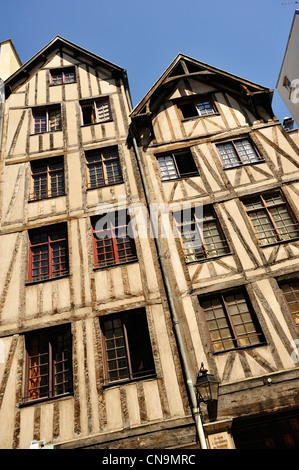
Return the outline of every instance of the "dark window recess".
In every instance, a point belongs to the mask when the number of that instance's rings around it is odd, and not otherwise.
[[[83,101],[81,103],[82,116],[83,124],[86,125],[94,124],[108,121],[112,119],[111,108],[110,109],[109,97],[95,100],[91,100]]]
[[[56,397],[64,395],[73,391],[72,376],[72,342],[70,325],[57,328],[50,328],[32,333],[28,333],[25,337],[26,351],[26,373],[24,402]]]
[[[145,310],[139,309],[115,315],[110,315],[100,320],[102,334],[104,354],[104,370],[105,376],[104,380],[105,384],[118,381],[137,379],[153,375],[155,373],[155,369],[150,339]]]
[[[199,174],[197,168],[190,150],[180,151],[165,154],[157,157],[161,174],[162,181],[179,178],[195,176]]]
[[[115,184],[123,182],[119,158],[118,151],[117,147],[109,147],[88,151],[86,152],[86,156],[89,180],[88,185],[89,188],[96,188],[112,184]]]

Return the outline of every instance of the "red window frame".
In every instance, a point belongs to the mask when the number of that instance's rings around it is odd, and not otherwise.
[[[58,278],[69,274],[68,256],[67,228],[66,224],[61,224],[42,229],[34,229],[29,231],[29,258],[28,283],[40,282],[45,280]]]
[[[50,81],[51,85],[55,86],[63,84],[72,83],[76,82],[75,68],[73,67],[67,67],[69,68],[58,69],[54,69],[50,71]]]
[[[101,230],[97,229],[97,223],[101,218],[107,216],[107,213],[100,217],[93,217],[91,220],[93,244],[95,268],[99,268],[106,267],[137,261],[137,256],[135,242],[128,232],[128,227],[130,220],[129,216],[126,215],[124,223],[119,223],[119,213],[115,212],[108,217],[107,222]]]
[[[26,350],[26,365],[24,395],[23,400],[25,403],[42,399],[47,399],[72,393],[73,389],[72,366],[72,341],[70,324],[58,327],[50,328],[26,334],[25,340]]]

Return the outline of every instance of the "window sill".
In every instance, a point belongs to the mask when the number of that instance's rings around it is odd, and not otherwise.
[[[60,129],[49,131],[42,132],[32,133],[31,132],[30,137],[33,136],[48,134],[54,133],[57,132],[62,132],[62,128]]]
[[[162,178],[161,181],[162,183],[175,181],[180,180],[188,179],[191,178],[195,177],[199,177],[201,175],[198,173],[193,173],[195,174],[190,174],[187,176],[179,176],[175,178],[165,179],[163,180]]]
[[[82,128],[96,125],[103,124],[110,122],[113,122],[113,119],[112,118],[104,121],[92,123],[86,124],[82,124],[80,127]]]
[[[92,190],[105,188],[108,187],[117,185],[122,184],[124,184],[124,181],[123,180],[118,182],[106,184],[98,186],[88,187],[85,189],[88,191]]]
[[[66,196],[66,193],[63,193],[58,195],[52,196],[48,196],[43,198],[37,199],[28,199],[28,201],[26,202],[31,203],[45,201],[45,200],[52,199],[60,197]]]
[[[265,160],[259,160],[257,161],[256,161],[248,163],[241,163],[232,167],[223,167],[223,170],[227,171],[230,170],[242,167],[244,167],[258,164],[265,163],[266,163]]]
[[[189,265],[196,263],[199,263],[211,261],[228,256],[232,256],[234,254],[231,252],[227,253],[225,253],[225,254],[212,257],[209,257],[192,261],[186,261],[186,264]]]
[[[54,281],[70,277],[70,275],[69,273],[58,277],[53,277],[41,280],[27,281],[25,283],[26,286],[29,286],[43,283],[47,282]]]
[[[209,114],[204,116],[199,116],[199,115],[187,118],[183,118],[182,121],[182,122],[191,121],[191,120],[207,118],[208,116],[208,118],[216,116],[220,116],[220,113],[211,113],[213,114]]]
[[[22,408],[33,405],[37,405],[41,403],[48,403],[55,402],[60,399],[66,399],[74,396],[74,392],[69,392],[62,395],[58,395],[54,397],[48,397],[32,400],[26,400],[25,402],[23,397],[22,400],[18,405],[19,408]]]
[[[107,389],[116,386],[114,387],[118,387],[127,384],[133,383],[137,381],[143,381],[153,379],[157,379],[157,375],[156,373],[152,373],[152,374],[141,376],[143,377],[136,377],[131,379],[127,379],[119,380],[103,384],[103,389]]]
[[[268,343],[264,341],[264,342],[259,343],[245,346],[233,348],[228,349],[219,351],[212,351],[213,355],[217,355],[227,353],[234,351],[236,351],[236,352],[259,347],[266,346],[268,345]],[[213,349],[213,346],[212,347]]]
[[[55,87],[63,85],[68,85],[75,84],[77,83],[76,79],[75,81],[71,82],[56,84],[49,84],[49,87]]]
[[[264,245],[259,244],[260,248],[262,248],[273,247],[277,245],[280,245],[288,243],[292,243],[296,241],[299,241],[299,237],[295,237],[297,238],[294,238],[287,240],[278,241],[270,244]]]
[[[93,269],[94,271],[98,271],[100,270],[114,268],[119,267],[130,264],[137,263],[138,263],[139,260],[136,257],[136,259],[128,261],[121,263],[111,265],[107,266],[103,266],[95,267]]]

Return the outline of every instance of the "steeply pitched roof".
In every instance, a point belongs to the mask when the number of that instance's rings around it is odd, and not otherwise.
[[[33,72],[44,64],[55,50],[62,48],[67,48],[76,56],[80,56],[84,57],[95,64],[104,66],[111,70],[115,75],[122,76],[128,91],[129,90],[127,74],[125,69],[95,54],[90,52],[83,48],[57,35],[53,40],[48,43],[45,47],[36,54],[5,81],[6,91],[7,96],[18,86],[20,86]]]
[[[136,105],[131,114],[132,118],[143,115],[148,115],[150,112],[150,102],[166,87],[170,88],[173,83],[183,78],[192,78],[199,79],[205,82],[212,83],[220,83],[222,87],[233,88],[236,90],[236,94],[246,97],[253,97],[259,95],[267,95],[271,102],[273,94],[273,90],[242,78],[202,62],[196,60],[186,55],[179,53],[173,61],[140,102]]]

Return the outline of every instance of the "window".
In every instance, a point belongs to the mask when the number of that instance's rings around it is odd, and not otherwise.
[[[190,150],[180,151],[168,153],[157,157],[161,174],[162,181],[185,177],[195,176],[199,174],[197,168]]]
[[[86,157],[88,170],[89,182],[89,188],[95,188],[107,185],[120,183],[123,181],[121,172],[119,159],[117,147],[109,147],[107,148],[99,149],[86,152]]]
[[[244,290],[238,290],[233,292],[214,296],[207,298],[200,299],[200,305],[204,313],[208,328],[211,341],[215,352],[220,351],[228,350],[233,348],[244,347],[261,343],[263,338],[253,314],[249,300]]]
[[[32,188],[30,196],[30,200],[38,200],[46,198],[59,196],[64,194],[65,189],[64,182],[64,168],[63,157],[57,157],[59,158],[54,158],[42,160],[31,162]]]
[[[40,229],[34,229],[29,231],[29,239],[30,243],[29,256],[29,268],[28,281],[29,283],[42,281],[44,280],[58,278],[68,274],[69,270],[68,265],[68,253],[67,232],[67,228],[66,224],[59,224]]]
[[[225,168],[232,168],[237,166],[259,162],[263,161],[253,146],[249,139],[245,139],[238,140],[219,144],[218,143],[217,147],[223,162]]]
[[[104,122],[111,120],[112,116],[110,107],[109,98],[104,98],[96,100],[88,100],[81,102],[82,115],[83,125],[87,125]]]
[[[69,68],[51,70],[50,73],[50,81],[51,85],[58,85],[70,83],[74,83],[76,80],[75,72],[75,68],[73,67],[67,67]]]
[[[260,195],[244,201],[245,208],[249,216],[254,230],[261,245],[267,245],[278,242],[290,240],[299,237],[298,223],[296,221],[281,192],[280,191],[276,191],[270,194]]]
[[[129,226],[130,220],[125,211],[119,211],[121,212],[110,213],[106,214],[99,218],[93,217],[92,222],[93,241],[95,265],[96,268],[105,267],[121,264],[137,260],[136,250],[133,235],[130,231]]]
[[[178,106],[182,113],[183,119],[188,119],[200,117],[209,116],[217,113],[214,103],[210,98],[206,97],[198,97],[178,102]]]
[[[104,356],[104,364],[105,384],[117,381],[126,380],[131,380],[154,375],[155,369],[151,345],[148,328],[145,309],[139,309],[115,315],[110,315],[101,319],[101,325]]]
[[[61,109],[59,105],[59,107],[55,106],[55,107],[46,108],[33,110],[34,129],[33,130],[34,134],[57,131],[62,129],[61,124]]]
[[[286,282],[280,283],[280,287],[283,293],[288,306],[297,326],[299,327],[299,280],[291,280]]]
[[[26,350],[26,373],[24,402],[61,396],[72,392],[72,342],[70,325],[67,326],[51,328],[27,334],[25,338]]]
[[[181,237],[186,261],[190,262],[224,255],[230,252],[230,251],[218,221],[214,210],[212,206],[204,206],[202,212],[198,213],[195,208],[190,211],[183,211],[174,213],[174,219]]]

